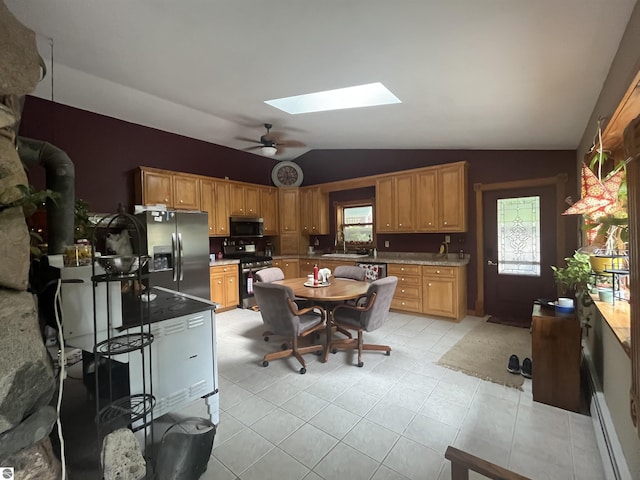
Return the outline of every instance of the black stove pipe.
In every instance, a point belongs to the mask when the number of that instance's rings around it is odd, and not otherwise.
[[[46,188],[59,193],[61,197],[55,202],[47,201],[48,254],[63,254],[65,245],[70,245],[74,243],[75,176],[74,165],[66,153],[60,149],[46,142],[19,136],[17,144],[19,157],[26,166],[41,166],[45,168],[46,176]]]

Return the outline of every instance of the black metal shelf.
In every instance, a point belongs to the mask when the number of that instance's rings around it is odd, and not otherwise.
[[[151,350],[154,339],[148,321],[150,305],[144,303],[140,297],[149,277],[146,265],[150,257],[143,253],[147,247],[141,244],[144,237],[143,226],[135,216],[124,213],[104,216],[96,223],[92,239],[92,277],[94,308],[94,360],[98,366],[105,361],[108,379],[101,384],[99,377],[99,368],[96,368],[95,381],[97,414],[95,418],[100,443],[114,426],[129,426],[134,431],[143,430],[145,452],[150,447],[153,436],[153,411],[156,401],[153,392]],[[140,352],[128,357],[128,387],[126,392],[114,392],[113,365],[118,363],[116,356],[131,354],[131,352]],[[129,235],[131,250],[136,253],[125,255],[111,255],[106,246],[108,235],[124,231]],[[112,302],[124,305],[128,300],[133,308],[127,309],[127,323],[131,333],[117,333],[113,323]],[[104,289],[107,309],[97,311],[97,291]],[[141,366],[135,371],[136,381],[131,384],[133,360]],[[101,334],[102,341],[98,342],[98,335],[106,326],[106,338]],[[112,285],[120,282],[124,285],[128,284],[128,290]],[[123,323],[125,313],[120,306]],[[103,468],[100,462],[100,473]]]
[[[99,343],[95,347],[95,352],[103,356],[112,356],[127,353],[138,350],[150,345],[154,339],[153,334],[141,332],[139,333],[132,333],[109,338]]]
[[[99,411],[96,417],[96,422],[103,425],[125,420],[127,424],[132,424],[145,417],[153,410],[156,400],[154,396],[150,394],[143,393],[123,397],[115,400]]]

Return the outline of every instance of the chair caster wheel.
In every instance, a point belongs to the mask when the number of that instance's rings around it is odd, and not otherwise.
[[[362,368],[364,364],[363,362],[359,362],[357,365],[357,367],[361,368],[361,366]]]
[[[288,346],[286,343],[282,343],[284,344],[281,344],[281,350],[287,350]]]
[[[263,367],[267,367],[269,364],[269,362],[267,361],[263,361],[262,364]]]
[[[306,372],[306,368],[302,367],[299,371],[300,374],[305,374]]]
[[[331,352],[332,354],[336,354],[337,353],[337,349],[332,349]]]
[[[264,339],[265,342],[268,342],[269,340],[269,336],[265,336]]]

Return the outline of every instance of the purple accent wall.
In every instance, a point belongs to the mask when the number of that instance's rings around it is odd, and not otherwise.
[[[120,120],[29,96],[26,100],[20,131],[21,135],[47,141],[65,151],[76,166],[76,195],[88,202],[91,210],[98,212],[115,212],[119,202],[131,209],[133,202],[133,170],[141,165],[267,185],[271,184],[271,172],[274,160]],[[474,183],[490,183],[553,176],[563,172],[568,175],[567,194],[577,198],[577,179],[576,154],[575,150],[549,151],[475,150],[314,150],[295,160],[304,170],[304,186],[465,160],[469,163],[468,233],[451,235],[451,252],[462,250],[473,255],[468,271],[468,289],[469,307],[473,308],[476,292],[475,250],[476,246],[476,225]],[[435,252],[444,238],[443,234],[377,235],[379,251],[383,252],[384,240],[391,242],[388,250],[397,252],[420,251]],[[331,193],[330,201],[368,199],[375,195],[372,188]],[[567,230],[566,255],[576,248],[578,225],[576,217],[563,217]],[[44,187],[44,171],[34,170],[29,172],[29,181],[38,188]],[[321,249],[332,249],[334,233],[318,237]],[[221,239],[210,239],[211,252],[220,250]],[[335,232],[335,215],[331,215],[331,231]]]
[[[20,135],[46,141],[65,151],[75,164],[76,178],[76,196],[88,202],[92,211],[108,213],[116,211],[119,203],[123,203],[131,211],[133,203],[133,172],[137,166],[146,166],[243,181],[271,186],[271,171],[276,161],[257,155],[127,122],[34,97],[28,96],[25,103],[20,131]],[[44,171],[29,171],[30,182],[36,186],[44,187]]]

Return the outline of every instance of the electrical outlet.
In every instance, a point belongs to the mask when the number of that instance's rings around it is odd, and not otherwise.
[[[389,241],[385,241],[384,244],[385,248],[389,248],[390,244]]]
[[[449,244],[450,242],[450,235],[445,235],[445,243]]]

